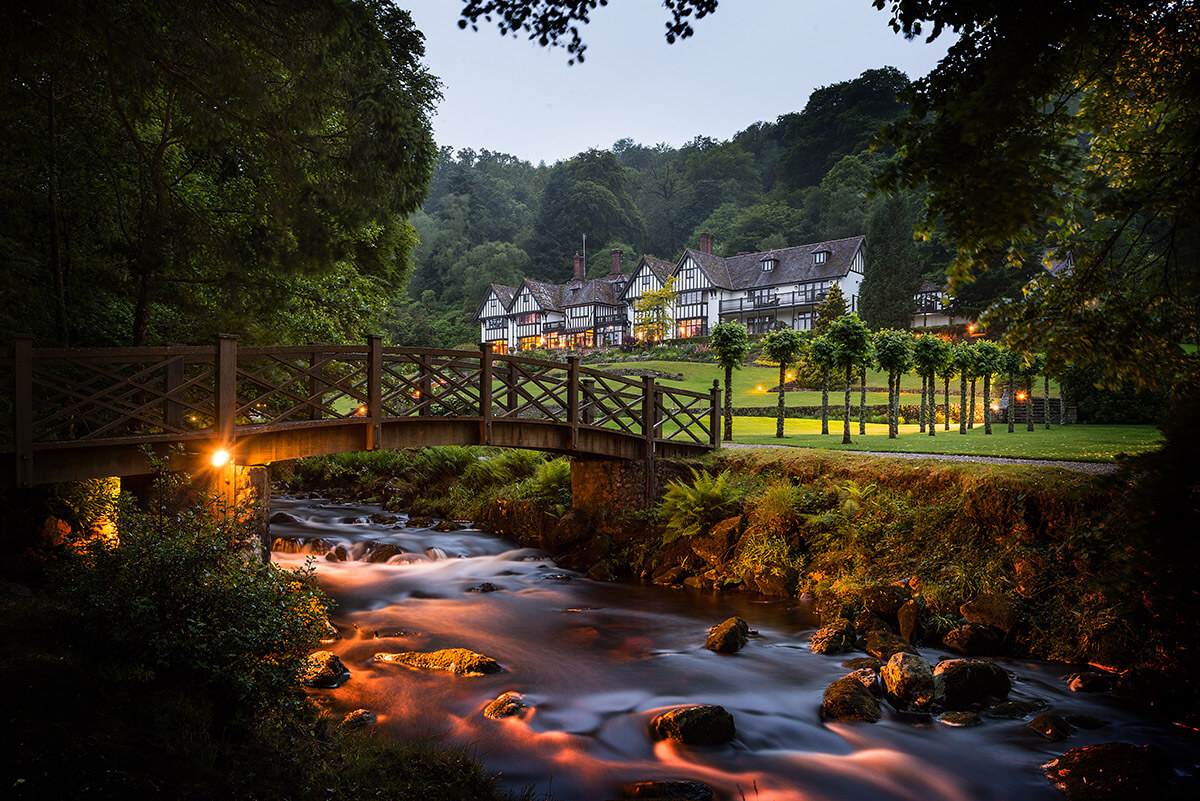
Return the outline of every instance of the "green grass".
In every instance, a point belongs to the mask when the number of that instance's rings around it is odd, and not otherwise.
[[[600,369],[625,367],[655,370],[683,375],[683,381],[662,380],[664,384],[700,392],[710,391],[714,379],[719,381],[723,390],[723,369],[714,363],[663,361],[589,364]],[[777,403],[777,394],[768,391],[778,383],[778,368],[751,365],[732,372],[733,404],[740,407],[774,407]],[[871,405],[887,403],[887,375],[877,371],[867,371],[867,388],[879,388],[885,391],[867,393],[867,403]],[[902,404],[920,404],[921,378],[911,373],[901,377]],[[815,406],[821,403],[821,391],[788,392],[785,401],[787,406]],[[844,384],[839,384],[839,377],[831,377],[830,401],[844,396]],[[952,403],[960,383],[954,379],[951,383]],[[1037,380],[1034,389],[1035,397],[1042,394],[1042,382]],[[851,403],[857,408],[859,398],[856,384]],[[977,386],[977,402],[982,404],[982,381]],[[943,402],[941,391],[944,385],[938,380],[938,404]],[[1055,396],[1059,391],[1056,383],[1052,382],[1051,391]],[[994,395],[999,396],[1003,389],[993,390]]]
[[[1112,462],[1119,453],[1134,454],[1156,449],[1161,443],[1160,431],[1151,425],[1090,425],[1054,426],[1048,431],[1039,426],[1029,433],[1022,424],[1010,435],[1005,424],[993,425],[993,433],[989,437],[979,425],[962,436],[954,424],[948,432],[939,425],[935,437],[920,433],[917,424],[902,425],[898,439],[888,439],[886,424],[867,424],[867,435],[858,435],[858,421],[851,420],[852,445],[841,445],[842,420],[830,420],[830,435],[820,435],[820,419],[785,419],[785,436],[781,439],[775,437],[776,422],[774,418],[734,417],[734,442],[749,444],[776,445],[837,450],[945,454],[1097,462]]]

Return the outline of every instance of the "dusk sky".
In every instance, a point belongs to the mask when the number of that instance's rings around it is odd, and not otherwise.
[[[668,12],[655,0],[615,0],[597,9],[581,33],[587,46],[585,63],[568,66],[566,48],[542,48],[527,40],[501,36],[494,24],[475,32],[457,28],[462,0],[400,0],[426,37],[428,68],[442,80],[444,97],[433,123],[438,144],[506,152],[534,162],[553,163],[591,147],[607,148],[624,136],[649,146],[663,141],[677,148],[699,134],[725,140],[756,121],[773,121],[782,114],[802,110],[813,89],[854,78],[869,69],[893,65],[915,79],[930,71],[954,39],[946,34],[932,44],[907,40],[891,31],[888,12],[874,10],[869,0],[724,0],[713,15],[694,23],[695,36],[668,46],[664,35]]]

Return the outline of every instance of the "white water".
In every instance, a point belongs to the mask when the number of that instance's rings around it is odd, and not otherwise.
[[[353,674],[339,689],[311,691],[317,702],[338,713],[364,706],[380,715],[378,725],[400,737],[432,735],[463,744],[517,789],[529,785],[556,798],[586,801],[618,797],[623,782],[682,777],[710,783],[719,798],[821,801],[1056,801],[1063,796],[1042,776],[1039,766],[1073,747],[1102,742],[1153,743],[1171,754],[1180,770],[1196,775],[1200,745],[1195,733],[1151,720],[1108,697],[1071,693],[1061,679],[1072,666],[1023,660],[1002,660],[1014,681],[1013,699],[1046,700],[1059,715],[1086,714],[1109,722],[1099,731],[1080,730],[1064,743],[1048,742],[1021,721],[987,719],[974,728],[951,728],[934,721],[908,721],[888,710],[878,724],[825,724],[817,713],[825,686],[849,671],[840,663],[859,654],[821,657],[806,647],[817,621],[799,602],[756,600],[746,595],[682,592],[657,587],[593,582],[557,567],[543,554],[474,530],[446,533],[362,522],[379,508],[275,498],[272,508],[296,515],[299,525],[272,525],[273,537],[322,540],[314,546],[319,583],[338,602],[333,618],[344,636],[331,646]],[[731,745],[699,748],[650,741],[646,727],[658,710],[694,702],[720,704],[734,715],[738,734]],[[505,673],[466,678],[371,661],[375,652],[425,651],[462,646],[498,659]],[[736,613],[758,632],[737,655],[719,655],[702,648],[708,627]],[[359,559],[374,549],[369,543],[391,543],[405,552],[382,564],[325,561],[323,554],[337,543]],[[532,709],[499,722],[482,716],[484,706],[504,691],[519,691]],[[302,565],[307,555],[275,552],[273,559],[285,567]],[[931,663],[950,652],[926,647],[922,653]],[[492,592],[467,592],[486,581],[500,588]],[[410,632],[398,637],[374,637],[400,629]]]

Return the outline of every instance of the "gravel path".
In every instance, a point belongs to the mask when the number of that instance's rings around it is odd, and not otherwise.
[[[928,459],[947,461],[1050,467],[1058,467],[1095,474],[1114,473],[1118,467],[1111,463],[1087,462],[996,457],[924,453],[908,453],[861,451],[841,451],[847,453],[854,453],[871,456],[910,459]],[[722,447],[738,449],[777,448],[793,448],[796,446],[776,445],[756,445],[737,443],[722,443]]]

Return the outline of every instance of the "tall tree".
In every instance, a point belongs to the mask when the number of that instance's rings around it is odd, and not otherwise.
[[[827,337],[835,347],[835,363],[845,372],[845,387],[843,429],[843,444],[851,444],[850,419],[851,397],[854,370],[870,355],[870,331],[855,313],[836,320],[830,328]]]
[[[749,339],[746,327],[738,321],[718,323],[713,329],[710,338],[710,346],[716,355],[718,362],[724,370],[724,426],[723,441],[732,441],[733,436],[732,419],[732,370],[740,369],[749,351]]]
[[[968,426],[968,417],[974,414],[973,402],[968,406],[967,392],[968,380],[974,381],[975,357],[975,351],[968,342],[959,342],[953,346],[950,356],[951,369],[959,376],[959,434],[966,434]],[[947,413],[947,422],[950,417]],[[947,409],[949,404],[947,397]]]
[[[991,399],[991,381],[993,376],[1003,371],[1004,365],[1004,351],[996,343],[989,341],[980,341],[974,346],[976,351],[975,362],[975,371],[983,380],[983,410],[985,435],[991,435],[992,410]]]
[[[924,377],[924,391],[928,402],[924,405],[927,411],[928,434],[933,437],[936,432],[936,375],[949,358],[949,345],[936,335],[926,334],[916,338],[914,345],[914,362],[917,372]]]
[[[1005,392],[1007,403],[1005,410],[1005,417],[1008,433],[1015,433],[1015,422],[1016,392],[1015,388],[1016,378],[1020,371],[1024,361],[1022,355],[1008,348],[1001,348],[1001,371],[1006,377],[1006,388]]]
[[[796,362],[802,354],[804,341],[800,333],[791,329],[783,329],[770,332],[762,339],[763,351],[768,359],[779,362],[779,380],[777,406],[777,423],[776,436],[781,439],[784,435],[784,427],[787,368]]]
[[[874,203],[867,221],[864,275],[860,293],[860,307],[864,321],[875,329],[908,329],[912,324],[915,296],[921,284],[923,271],[913,236],[913,228],[919,218],[918,196],[914,193],[901,193],[885,197]]]
[[[426,192],[435,152],[428,118],[438,94],[436,80],[422,67],[423,41],[406,11],[370,0],[228,3],[204,0],[189,6],[134,0],[120,3],[19,3],[6,18],[4,59],[6,79],[0,97],[0,135],[29,143],[28,134],[41,130],[46,145],[6,149],[7,204],[48,220],[46,227],[9,227],[24,214],[6,215],[4,302],[42,294],[38,265],[50,262],[58,321],[52,327],[36,319],[37,305],[19,304],[35,334],[53,328],[61,341],[76,324],[81,344],[195,339],[221,329],[272,335],[270,316],[285,330],[294,322],[282,308],[302,308],[324,276],[364,277],[375,286],[402,285],[414,239],[405,218],[417,210]],[[234,320],[231,310],[253,317]],[[98,295],[105,308],[90,305]]]
[[[824,301],[817,309],[813,325],[813,329],[817,335],[823,335],[827,333],[835,321],[846,315],[847,309],[845,298],[840,286],[836,283],[832,283]]]

